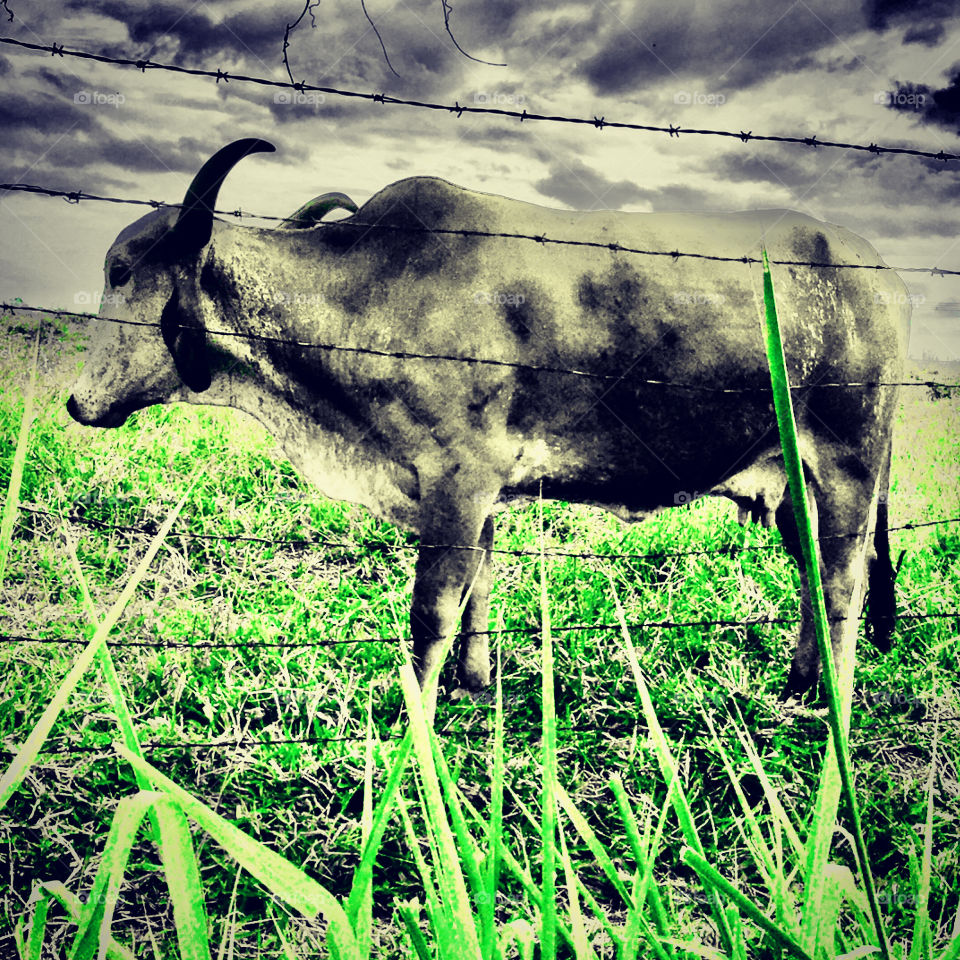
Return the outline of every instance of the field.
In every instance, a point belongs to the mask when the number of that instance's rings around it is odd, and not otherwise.
[[[17,521],[2,589],[0,725],[5,767],[91,633],[63,545],[63,531],[73,538],[98,611],[109,607],[198,465],[203,471],[180,518],[114,632],[111,649],[150,762],[228,819],[305,870],[338,896],[347,895],[359,850],[367,698],[381,740],[402,731],[398,638],[406,634],[416,541],[357,507],[325,500],[303,484],[259,424],[234,411],[174,406],[143,410],[117,431],[98,431],[70,422],[63,407],[84,343],[82,327],[45,322],[35,421],[31,432]],[[547,557],[549,604],[555,642],[560,781],[625,872],[608,780],[619,772],[636,807],[657,817],[667,791],[652,753],[618,630],[611,583],[631,624],[798,617],[798,574],[772,531],[737,525],[734,505],[708,498],[630,527],[595,509],[546,502],[542,511],[545,550],[596,555]],[[890,655],[859,641],[851,747],[873,870],[897,941],[909,934],[913,862],[926,812],[925,786],[936,747],[930,908],[939,946],[951,939],[960,899],[960,838],[958,617],[936,616],[960,609],[960,525],[950,522],[891,533],[894,562],[904,550],[897,588],[901,614]],[[705,703],[751,805],[764,797],[729,718],[741,714],[775,791],[799,824],[808,824],[827,730],[821,714],[778,703],[793,647],[792,624],[630,628],[660,722],[681,758],[681,778],[712,860],[747,891],[758,888],[737,802],[697,705]],[[89,888],[117,800],[135,789],[131,774],[110,748],[117,730],[97,668],[67,706],[44,751],[0,819],[5,880],[0,956],[14,956],[10,934],[37,880],[60,880],[77,894]],[[502,667],[507,753],[505,833],[518,859],[537,862],[539,837],[523,812],[540,804],[539,522],[536,503],[498,517],[492,606]],[[889,503],[892,526],[960,517],[960,398],[919,385],[902,390]],[[292,920],[221,849],[197,838],[214,944],[230,933],[234,957],[282,957],[281,938],[297,943],[306,957],[317,930]],[[134,846],[113,929],[142,956],[174,956],[170,907],[154,849],[145,839]],[[467,797],[483,811],[490,800],[490,703],[441,697],[435,721],[450,768]],[[393,903],[423,894],[401,823],[393,819],[377,860],[373,905],[379,957],[409,955]],[[17,316],[3,323],[0,483],[8,483],[33,348],[33,320]],[[675,818],[668,817],[656,869],[657,880],[683,920],[685,937],[709,938],[709,917],[678,854],[682,840]],[[617,894],[599,868],[582,872],[596,899],[616,912]],[[507,879],[496,916],[528,915],[522,890]],[[839,839],[832,859],[854,868],[849,842]],[[917,378],[960,379],[924,369]],[[696,554],[735,544],[742,552]]]

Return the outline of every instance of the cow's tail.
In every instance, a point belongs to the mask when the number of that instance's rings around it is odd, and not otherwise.
[[[902,553],[895,569],[891,561],[888,531],[888,514],[890,453],[888,449],[882,469],[874,539],[875,554],[869,563],[866,623],[867,636],[876,647],[883,652],[888,652],[891,646],[891,639],[896,617],[895,581],[903,558]]]

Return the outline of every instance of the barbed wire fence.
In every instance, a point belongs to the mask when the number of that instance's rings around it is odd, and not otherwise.
[[[143,59],[115,57],[65,48],[62,44],[36,44],[0,36],[0,42],[62,58],[73,57],[119,66],[133,66],[143,74],[148,68],[213,79],[218,83],[240,82],[285,89],[301,94],[308,91],[447,113],[460,118],[464,113],[493,115],[525,122],[549,122],[650,133],[663,133],[672,139],[687,135],[721,137],[744,143],[763,141],[868,152],[877,155],[903,155],[946,162],[960,160],[960,155],[913,148],[821,140],[815,136],[754,134],[750,132],[654,125],[612,120],[542,114],[485,106],[427,102],[293,81],[286,58],[287,36],[284,37],[284,59],[290,82],[213,70],[187,68]],[[316,225],[319,229],[342,229],[347,222],[349,226],[490,238],[609,249],[613,253],[713,261],[759,264],[760,259],[748,255],[724,256],[688,251],[639,249],[612,242],[555,238],[532,234],[432,228],[351,219]],[[311,343],[237,332],[209,330],[212,336],[236,336],[303,348],[357,353],[403,360],[442,361],[499,366],[612,381],[623,381],[623,376],[567,368],[530,365],[502,359],[376,350],[359,345]],[[290,643],[282,641],[172,643],[164,641],[107,641],[110,647],[250,647],[321,646],[345,643],[402,642],[409,636],[341,639]],[[735,555],[755,550],[779,549],[779,545],[730,545],[724,548],[646,553],[596,554],[583,552],[547,551],[546,556],[624,560],[658,560],[687,556],[721,554]],[[182,206],[160,201],[103,196],[24,183],[0,183],[0,191],[62,198],[72,204],[88,201],[143,205],[156,209]],[[934,267],[915,267],[773,259],[773,265],[925,273],[935,276],[960,275],[960,271]],[[357,545],[322,540],[300,541],[250,537],[174,532],[171,537],[281,545],[295,550],[318,546],[357,549]],[[723,627],[797,623],[799,618],[760,618],[753,620],[654,621],[631,624],[631,629],[666,629],[674,627]],[[922,386],[933,388],[956,388],[959,384],[914,380],[794,384],[793,389]],[[101,521],[21,505],[25,511],[63,521],[148,536],[151,525],[140,527],[106,524]],[[81,312],[0,302],[0,308],[11,312],[28,311],[144,326],[160,326]],[[630,377],[635,382],[671,388],[729,393],[755,392],[758,388],[719,387]],[[31,637],[0,633],[0,642],[87,643],[84,639]],[[960,611],[899,614],[899,620],[960,619]],[[618,624],[584,624],[552,627],[554,632],[621,629]],[[291,218],[236,211],[215,211],[221,215],[291,223]],[[202,744],[147,744],[158,749],[235,746],[234,742]],[[903,524],[890,530],[905,530],[957,522],[959,518]],[[292,738],[252,743],[303,743],[364,738]],[[537,626],[484,631],[491,634],[540,634]],[[362,544],[379,550],[418,549],[413,544]],[[539,551],[497,550],[497,554],[540,556]],[[70,752],[99,749],[73,746]],[[831,537],[858,536],[850,532]]]
[[[737,131],[637,123],[607,119],[603,116],[577,117],[554,114],[550,115],[485,106],[442,103],[395,97],[382,93],[370,93],[291,80],[278,80],[242,74],[232,74],[221,69],[190,68],[141,58],[121,58],[79,50],[68,50],[62,43],[38,44],[0,36],[0,42],[62,58],[71,57],[118,66],[134,67],[143,74],[149,69],[213,79],[218,83],[248,83],[293,91],[298,93],[315,92],[387,105],[397,105],[442,112],[460,117],[464,114],[492,115],[515,119],[521,122],[551,122],[591,127],[599,131],[610,128],[639,132],[662,133],[674,138],[684,135],[713,136],[736,140],[744,144],[755,141],[790,143],[816,148],[823,147],[858,151],[879,155],[904,155],[946,162],[960,160],[960,154],[906,147],[885,146],[874,143],[865,144],[819,139],[814,135],[787,135],[755,134],[751,131]]]

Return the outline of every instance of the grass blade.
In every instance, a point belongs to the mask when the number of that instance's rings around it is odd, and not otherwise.
[[[69,960],[89,960],[95,953],[100,960],[105,958],[112,919],[128,858],[141,822],[158,795],[151,792],[142,793],[121,799],[117,807],[88,899],[82,910],[76,935],[69,952]]]
[[[556,960],[556,933],[555,840],[557,829],[557,815],[556,794],[558,790],[556,720],[553,679],[554,668],[551,627],[546,582],[542,506],[542,496],[538,501],[538,518],[540,549],[540,589],[542,660],[542,763],[543,769],[541,838],[542,850],[542,869],[541,928],[540,951],[541,960]]]
[[[791,499],[807,575],[808,589],[829,704],[829,721],[834,755],[848,808],[863,880],[883,957],[890,960],[890,952],[870,869],[850,765],[846,726],[849,722],[849,710],[842,716],[840,682],[834,662],[820,573],[820,561],[811,523],[784,353],[777,315],[769,264],[765,248],[762,253],[764,273],[765,338],[774,402]],[[812,843],[806,876],[810,888],[804,910],[803,941],[808,950],[816,944],[816,923],[820,920],[819,899],[822,895],[826,852],[820,844],[821,855],[814,857]],[[834,816],[824,806],[819,824],[821,831],[833,833]],[[876,514],[877,489],[875,489],[870,515]],[[852,660],[851,642],[845,642],[843,647]],[[825,769],[831,769],[829,750]],[[854,636],[852,632],[845,640],[852,641]],[[860,572],[864,568],[861,555]]]
[[[42,909],[43,923],[41,921],[37,936],[42,941],[46,915],[50,899],[56,899],[65,909],[71,921],[76,925],[80,922],[83,906],[78,896],[71,892],[61,881],[46,881],[35,885],[33,898],[39,897],[34,914],[33,924],[37,923],[37,910]],[[134,960],[134,952],[110,937],[106,953],[107,960]],[[39,960],[40,955],[39,948],[36,956],[30,955],[29,960]],[[34,928],[31,924],[31,939],[34,935]]]
[[[450,936],[460,958],[480,957],[480,950],[459,858],[450,825],[444,809],[441,789],[432,753],[431,738],[421,691],[407,655],[400,668],[401,684],[424,792],[424,815],[436,835],[438,859],[436,866],[442,904],[450,923]]]
[[[161,796],[154,804],[160,835],[160,853],[168,887],[170,891],[179,951],[181,960],[210,960],[207,920],[199,871],[187,821],[180,807],[168,798]]]
[[[490,822],[487,827],[487,864],[484,882],[484,897],[481,902],[481,949],[483,960],[493,960],[496,942],[495,929],[495,912],[500,870],[500,841],[503,836],[503,802],[505,781],[504,724],[501,671],[501,645],[497,644],[497,659],[494,734],[494,758],[492,778]],[[502,617],[497,625],[502,628]]]
[[[696,871],[704,883],[705,888],[711,891],[718,891],[731,901],[756,924],[768,933],[786,952],[800,960],[812,960],[812,956],[795,940],[787,934],[759,908],[709,864],[705,857],[690,847],[685,847],[681,854],[681,860]],[[732,950],[730,955],[735,955],[736,951]],[[718,899],[714,895],[711,900]]]
[[[3,582],[14,522],[19,508],[19,499],[30,429],[33,419],[34,397],[41,327],[37,327],[33,359],[30,375],[24,395],[24,404],[12,466],[9,484],[0,525],[0,583]]]
[[[95,632],[93,638],[76,660],[38,721],[0,779],[0,811],[5,806],[36,758],[46,738],[64,706],[101,648],[142,579],[177,517],[190,495],[199,475],[199,470],[188,485],[187,491],[167,517],[117,599]]]
[[[696,830],[695,822],[679,778],[679,769],[656,715],[647,685],[640,670],[639,662],[616,590],[611,579],[611,593],[625,648],[641,701],[641,705],[661,771],[661,775],[668,787],[668,794],[671,798],[686,843],[703,858],[704,850]],[[719,930],[722,950],[729,955],[733,953],[733,938],[725,913],[714,897],[710,899],[710,910]]]
[[[275,894],[310,919],[320,912],[329,920],[328,938],[332,949],[341,960],[359,960],[359,953],[347,916],[335,897],[298,867],[246,834],[188,793],[150,764],[130,752],[121,743],[114,743],[113,748],[133,766],[140,769],[158,789],[171,796],[188,816],[198,823],[251,874]]]

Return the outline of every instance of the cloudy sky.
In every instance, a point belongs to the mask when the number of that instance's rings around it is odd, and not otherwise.
[[[292,96],[276,88],[101,64],[0,45],[0,180],[114,196],[179,202],[193,174],[211,153],[236,137],[257,136],[274,142],[278,153],[247,159],[227,178],[218,207],[285,216],[316,193],[341,189],[359,203],[393,180],[420,173],[553,207],[646,211],[792,208],[860,232],[890,264],[960,269],[960,163],[799,146],[528,122],[493,116],[435,112],[332,95]],[[960,153],[960,0],[667,0],[522,3],[517,0],[463,0],[452,5],[449,36],[438,0],[320,0],[290,35],[289,60],[294,77],[315,84],[435,102],[498,106],[549,114],[804,136]],[[0,35],[73,49],[283,80],[283,28],[301,15],[303,0],[223,0],[178,4],[140,0],[75,0],[41,5],[9,0],[0,9]],[[0,299],[86,310],[100,294],[104,254],[119,230],[144,212],[139,207],[0,193]],[[960,359],[960,279],[904,274],[915,301],[912,355]]]

